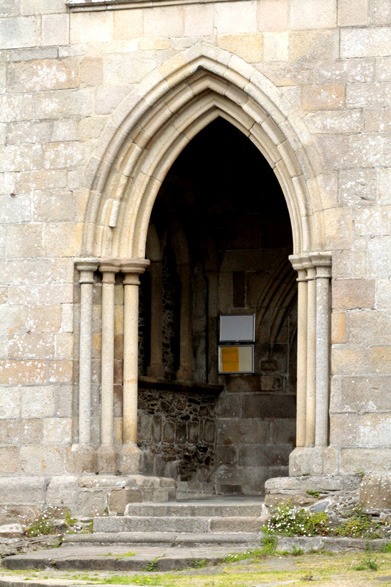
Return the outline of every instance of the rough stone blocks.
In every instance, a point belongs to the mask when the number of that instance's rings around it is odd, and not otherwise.
[[[366,510],[391,510],[391,477],[389,474],[375,475],[365,475],[360,486],[360,501]]]

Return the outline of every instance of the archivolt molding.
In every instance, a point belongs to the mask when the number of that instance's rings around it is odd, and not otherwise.
[[[86,175],[86,186],[90,190],[85,227],[83,247],[84,254],[100,257],[144,258],[150,216],[155,199],[167,172],[179,154],[192,138],[217,117],[221,116],[241,130],[258,148],[266,158],[276,174],[286,199],[291,221],[295,253],[323,249],[323,230],[316,212],[321,209],[314,172],[305,149],[311,145],[311,138],[301,117],[273,84],[251,66],[236,56],[208,44],[200,43],[170,60],[149,75],[139,86],[137,92],[127,97],[113,115],[101,143],[91,159]]]

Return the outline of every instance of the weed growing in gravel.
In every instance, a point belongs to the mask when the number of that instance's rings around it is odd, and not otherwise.
[[[359,571],[371,570],[376,571],[379,569],[379,565],[377,561],[377,560],[378,559],[371,554],[367,554],[358,565],[354,567],[354,570]]]
[[[261,550],[261,554],[266,556],[267,555],[273,555],[276,553],[277,541],[277,537],[274,535],[267,532],[266,531],[264,536],[261,540],[262,549]]]
[[[254,559],[259,558],[264,554],[263,549],[257,548],[259,549],[248,550],[244,552],[240,553],[231,553],[224,557],[220,558],[220,563],[231,563],[240,561],[245,560],[250,560]]]
[[[380,538],[382,534],[382,530],[385,526],[384,522],[371,520],[369,516],[364,513],[362,506],[356,506],[353,510],[341,524],[335,528],[335,535],[344,537],[363,538],[370,538],[368,539]]]
[[[206,561],[205,559],[201,559],[199,560],[195,559],[191,561],[190,566],[195,569],[201,569],[206,567]]]
[[[48,535],[57,535],[61,536],[65,534],[82,533],[88,533],[92,532],[92,526],[93,522],[88,523],[84,522],[82,523],[77,519],[73,517],[69,508],[53,506],[46,506],[32,518],[27,516],[20,516],[20,522],[24,531],[25,536],[30,537],[38,537]]]
[[[157,571],[157,563],[159,558],[162,558],[160,557],[156,557],[148,563],[145,566],[142,570],[148,572],[153,572]]]
[[[312,512],[306,509],[295,507],[288,501],[280,505],[270,508],[271,512],[271,517],[266,526],[263,528],[265,532],[278,534],[291,537],[296,536],[339,536],[344,537],[373,539],[391,535],[391,525],[381,520],[374,520],[364,512],[360,505],[344,515],[345,519],[338,525],[332,525],[326,512]]]
[[[27,537],[35,537],[53,534],[62,534],[64,530],[61,526],[61,520],[64,520],[64,512],[61,508],[49,506],[42,510],[42,512],[36,514],[32,520],[26,516],[22,517],[22,525],[24,532]]]
[[[294,507],[289,501],[271,509],[271,517],[264,529],[266,532],[279,534],[287,536],[305,536],[326,535],[328,532],[328,515],[324,512],[311,512],[302,508]]]

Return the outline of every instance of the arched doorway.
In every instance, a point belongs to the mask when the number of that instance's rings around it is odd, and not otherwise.
[[[106,323],[102,327],[102,437],[112,442],[113,433],[104,423],[112,422],[113,372],[114,320],[114,274],[123,273],[123,382],[122,387],[123,409],[121,417],[122,441],[118,447],[109,446],[110,464],[119,455],[113,469],[125,473],[139,471],[141,459],[137,445],[138,355],[138,295],[139,277],[149,264],[146,254],[151,214],[159,191],[169,170],[188,143],[220,116],[247,136],[267,161],[277,177],[289,212],[294,254],[289,258],[299,274],[298,298],[297,411],[297,447],[290,456],[290,474],[323,472],[323,455],[328,444],[329,362],[329,288],[331,256],[323,251],[323,228],[316,179],[311,162],[317,158],[303,121],[274,86],[246,63],[224,51],[200,43],[164,65],[164,71],[154,71],[120,107],[107,131],[110,139],[106,147],[101,146],[91,160],[85,179],[90,193],[86,215],[83,248],[84,257],[78,260],[76,267],[80,271],[81,299],[79,417],[79,437],[84,439],[83,449],[91,471],[94,450],[84,450],[90,441],[91,351],[91,325],[92,273],[98,269],[103,275],[102,307],[106,308]],[[179,370],[184,375],[192,369],[189,336],[185,346],[181,335]],[[190,297],[181,297],[181,326],[184,330],[186,304],[190,308]],[[190,284],[189,262],[184,255],[180,263],[184,275]],[[235,277],[238,292],[243,281],[240,275]],[[177,372],[174,361],[171,372]],[[177,259],[173,249],[171,257]]]
[[[181,490],[225,494],[263,494],[265,479],[287,475],[289,455],[295,446],[297,294],[296,275],[288,259],[293,247],[289,216],[285,200],[278,182],[267,161],[243,133],[221,118],[217,118],[193,138],[171,167],[158,193],[151,215],[147,255],[152,257],[150,269],[141,277],[139,384],[139,444],[142,449],[147,473],[175,477]],[[219,320],[221,315],[256,316],[253,373],[219,374],[218,357]],[[160,315],[155,311],[159,301],[161,297]],[[160,351],[155,350],[160,336]]]

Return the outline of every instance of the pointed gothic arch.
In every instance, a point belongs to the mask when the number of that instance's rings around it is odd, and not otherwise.
[[[149,218],[156,196],[167,171],[182,150],[195,135],[217,117],[221,116],[238,128],[254,143],[267,160],[277,176],[287,203],[292,227],[294,250],[296,254],[323,249],[323,228],[317,211],[321,209],[314,171],[306,152],[309,134],[302,119],[275,86],[251,66],[226,51],[201,43],[172,59],[148,76],[137,91],[123,101],[107,126],[101,145],[91,159],[86,176],[86,187],[90,190],[83,240],[83,256],[144,258]]]
[[[123,449],[119,455],[119,471],[128,472],[137,469],[139,456],[136,449],[137,435],[137,356],[138,276],[146,267],[145,255],[149,222],[155,199],[168,170],[186,145],[204,128],[219,116],[231,123],[254,143],[274,171],[286,200],[292,230],[294,254],[290,260],[299,274],[298,375],[297,446],[292,463],[295,474],[308,473],[323,466],[316,460],[328,443],[329,347],[329,299],[330,255],[312,251],[323,251],[324,243],[320,195],[318,191],[315,171],[322,167],[303,118],[276,87],[259,72],[236,56],[205,43],[200,43],[174,57],[153,72],[124,100],[113,114],[89,163],[84,182],[88,197],[83,236],[82,255],[85,261],[78,264],[81,274],[82,289],[90,292],[91,271],[99,267],[107,284],[113,287],[112,275],[119,271],[125,274],[124,333],[124,422]],[[80,352],[80,363],[87,368],[91,361],[87,344]],[[88,374],[84,374],[79,397],[88,397]],[[106,349],[102,347],[102,364],[107,369]],[[88,339],[88,325],[81,327],[81,335]],[[316,339],[315,327],[323,335]],[[102,396],[111,394],[102,389]],[[102,423],[106,416],[102,410]]]

